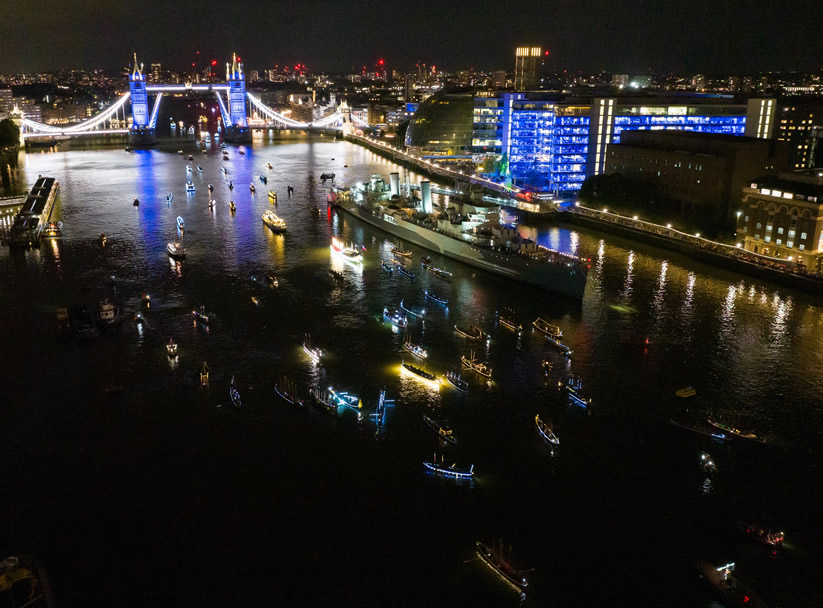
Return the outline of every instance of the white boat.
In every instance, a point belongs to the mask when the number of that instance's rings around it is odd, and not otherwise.
[[[172,241],[167,244],[167,251],[170,256],[174,258],[183,258],[186,256],[186,252],[182,242],[178,241]]]
[[[186,185],[186,189],[187,193],[190,193],[195,192],[195,187],[193,183],[189,181]]]
[[[559,440],[552,430],[551,425],[542,420],[538,413],[535,417],[535,424],[542,439],[547,443],[551,445],[559,445]]]
[[[183,218],[179,215],[176,220],[178,229],[182,232],[184,230],[185,226]]]
[[[266,210],[262,215],[263,222],[273,231],[277,233],[282,233],[286,232],[286,225],[285,221],[270,210]]]
[[[172,357],[177,355],[178,348],[177,344],[172,340],[174,339],[170,337],[168,344],[166,346],[168,356]]]
[[[543,333],[554,338],[558,338],[562,336],[562,331],[559,326],[550,323],[542,318],[538,317],[533,323],[534,327]]]
[[[353,264],[362,264],[362,255],[353,245],[346,246],[343,242],[336,238],[333,238],[330,247],[331,251],[346,261]]]

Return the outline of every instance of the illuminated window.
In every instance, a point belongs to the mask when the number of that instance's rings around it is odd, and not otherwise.
[[[783,227],[779,227],[777,231],[778,234],[782,235],[784,231]]]
[[[792,242],[794,241],[787,241],[787,246],[788,248],[792,248],[794,243]]]
[[[801,251],[805,249],[805,245],[804,244],[800,244],[799,246],[799,250],[801,250]]]
[[[802,232],[800,236],[801,241],[802,240],[806,240],[807,238],[807,234],[806,232]]]
[[[776,243],[777,245],[781,245],[782,244],[782,240],[780,239],[776,239]],[[767,237],[767,242],[769,238],[770,237]]]
[[[765,242],[771,242],[771,237],[770,235],[766,235],[764,238]]]
[[[794,238],[796,233],[797,232],[793,229],[789,229],[788,233],[788,237],[790,238]]]

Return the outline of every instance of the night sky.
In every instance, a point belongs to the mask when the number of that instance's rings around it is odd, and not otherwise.
[[[0,73],[95,67],[117,68],[127,64],[134,49],[143,63],[159,62],[172,69],[189,68],[198,49],[203,62],[213,58],[222,66],[234,49],[242,56],[247,70],[266,68],[285,63],[306,63],[310,70],[349,71],[385,58],[388,69],[410,69],[418,60],[447,69],[513,69],[513,48],[519,44],[538,44],[552,51],[548,68],[639,73],[651,70],[658,72],[744,73],[765,70],[817,70],[823,62],[823,4],[815,0],[799,0],[787,3],[770,0],[611,0],[607,1],[567,0],[520,1],[478,0],[471,2],[372,0],[330,2],[314,0],[252,0],[241,3],[200,0],[193,2],[74,0],[41,0],[32,2],[4,3],[0,17]]]

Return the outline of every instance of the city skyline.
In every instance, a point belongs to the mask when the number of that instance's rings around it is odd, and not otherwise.
[[[781,6],[764,2],[748,3],[745,8],[701,2],[684,7],[622,2],[605,4],[563,2],[557,6],[534,5],[515,12],[495,14],[496,5],[486,0],[466,11],[456,6],[430,11],[426,5],[405,6],[393,1],[366,6],[312,2],[299,5],[249,3],[239,10],[208,0],[195,11],[148,1],[142,5],[138,17],[130,4],[82,0],[67,8],[54,9],[38,5],[22,5],[0,20],[0,73],[34,72],[83,67],[118,68],[126,64],[136,49],[139,60],[182,70],[199,61],[203,67],[214,58],[221,67],[230,51],[236,50],[249,68],[298,63],[307,64],[310,70],[337,72],[358,71],[384,58],[386,69],[411,70],[418,60],[431,65],[441,63],[448,69],[511,70],[514,66],[514,48],[523,45],[538,45],[548,50],[546,69],[639,73],[660,72],[752,73],[760,71],[817,70],[823,39],[813,26],[818,8],[809,1],[787,13]],[[782,23],[779,44],[772,31],[757,24]],[[476,45],[465,45],[466,35],[479,34]],[[43,32],[48,32],[49,44],[42,44]]]

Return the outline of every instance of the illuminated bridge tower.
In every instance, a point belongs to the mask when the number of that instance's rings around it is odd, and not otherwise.
[[[138,66],[135,52],[133,71],[129,77],[130,95],[133,121],[129,133],[129,142],[130,146],[144,147],[153,145],[155,141],[155,129],[149,124],[150,118],[146,85],[146,78],[142,72],[142,65]]]
[[[246,84],[242,64],[238,62],[236,54],[233,54],[232,64],[228,71],[227,78],[229,89],[228,94],[229,106],[228,111],[231,122],[226,128],[226,141],[237,143],[251,142],[252,136],[248,125],[246,109]]]

